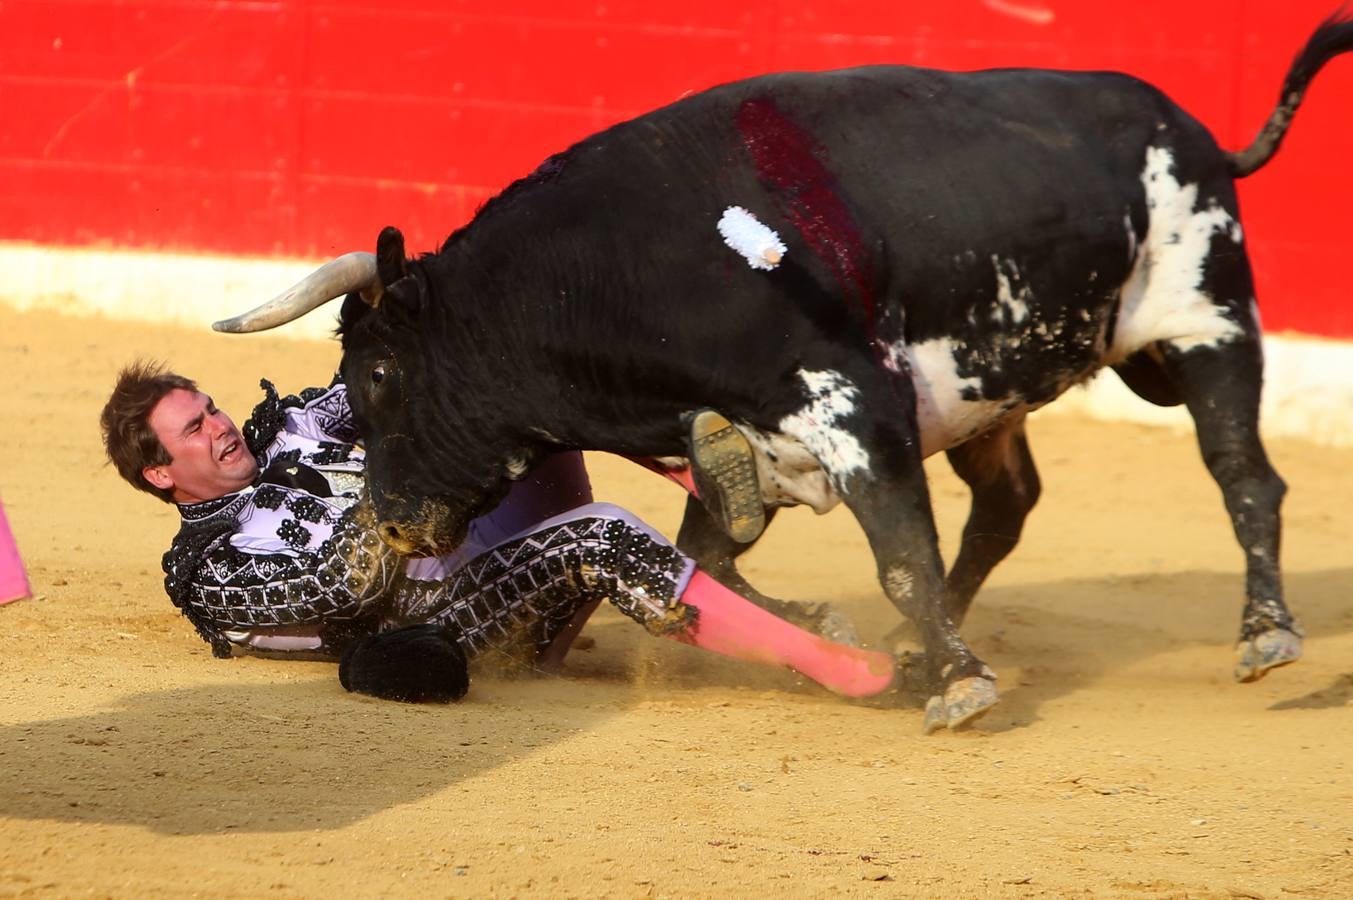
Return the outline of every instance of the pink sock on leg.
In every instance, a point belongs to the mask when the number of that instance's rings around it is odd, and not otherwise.
[[[660,471],[665,477],[674,482],[686,490],[691,495],[698,497],[699,493],[694,483],[692,471],[690,467],[686,467],[678,469],[664,469]]]
[[[895,661],[890,654],[834,643],[786,622],[725,587],[703,572],[696,569],[679,601],[697,610],[697,619],[690,628],[672,636],[677,640],[737,659],[793,669],[832,691],[849,697],[863,697],[881,693],[893,683]]]
[[[650,470],[659,474],[680,486],[689,493],[698,497],[698,492],[695,486],[692,471],[689,466],[678,468],[669,468],[661,465],[651,458],[647,457],[626,457],[632,461]]]

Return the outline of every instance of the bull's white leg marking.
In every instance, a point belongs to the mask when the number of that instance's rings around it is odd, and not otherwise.
[[[869,457],[855,437],[837,424],[857,409],[859,389],[837,372],[800,370],[798,374],[808,388],[810,399],[803,409],[781,420],[778,432],[763,432],[741,423],[734,423],[752,445],[757,464],[763,499],[768,506],[805,504],[821,515],[840,503],[838,488],[843,478],[868,469]]]
[[[912,597],[915,575],[910,569],[903,566],[899,566],[888,570],[885,577],[885,587],[890,597],[896,601],[909,602]]]
[[[856,412],[860,389],[838,372],[800,369],[797,373],[808,390],[809,400],[805,408],[782,419],[779,424],[780,431],[799,440],[821,464],[837,492],[852,475],[869,472],[870,459],[856,437],[838,424]]]
[[[1204,267],[1215,234],[1224,234],[1240,245],[1244,239],[1239,223],[1213,201],[1197,211],[1198,185],[1181,185],[1172,173],[1173,156],[1167,148],[1148,148],[1141,178],[1150,212],[1150,223],[1133,268],[1122,290],[1122,302],[1110,355],[1111,361],[1120,360],[1153,341],[1169,340],[1182,349],[1221,344],[1243,335],[1243,328],[1223,312],[1214,299],[1200,289]]]

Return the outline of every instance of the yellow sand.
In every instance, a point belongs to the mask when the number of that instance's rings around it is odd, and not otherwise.
[[[460,706],[405,706],[345,694],[331,665],[214,658],[162,593],[159,559],[177,525],[173,510],[126,488],[102,462],[96,419],[116,367],[138,353],[164,358],[200,380],[240,420],[256,400],[259,374],[289,392],[326,379],[338,356],[334,344],[237,337],[0,309],[0,357],[8,385],[0,394],[0,492],[39,597],[0,610],[0,896],[398,897],[1041,896],[1341,897],[1353,895],[1353,452],[1275,440],[1270,453],[1290,485],[1284,539],[1289,600],[1308,630],[1307,659],[1250,686],[1231,682],[1232,649],[1241,607],[1241,559],[1218,495],[1188,436],[1045,414],[1030,429],[1046,490],[1018,551],[992,578],[964,629],[969,642],[1000,673],[1001,705],[969,732],[921,737],[919,710],[882,710],[842,702],[785,673],[756,669],[651,636],[607,608],[587,627],[596,647],[571,656],[563,678],[478,681]],[[821,518],[799,509],[782,515],[744,569],[767,593],[840,603],[875,637],[894,624],[858,527],[843,509]],[[631,464],[599,455],[591,460],[598,497],[623,503],[673,534],[682,504],[678,489]],[[944,547],[952,554],[967,507],[966,491],[937,458],[930,473]]]

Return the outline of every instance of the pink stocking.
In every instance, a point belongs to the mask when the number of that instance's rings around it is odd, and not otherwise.
[[[679,601],[697,611],[696,621],[690,628],[672,636],[677,640],[737,659],[793,669],[832,691],[849,697],[866,697],[883,692],[893,684],[895,659],[889,654],[834,643],[786,622],[725,587],[703,572],[696,569]]]
[[[698,491],[695,486],[692,470],[689,466],[678,468],[669,468],[661,465],[650,457],[625,457],[648,469],[661,475],[680,486],[692,495],[698,497]]]

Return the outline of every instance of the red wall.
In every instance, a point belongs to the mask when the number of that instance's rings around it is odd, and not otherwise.
[[[883,61],[961,68],[1020,65],[1123,69],[1156,82],[1211,127],[1226,147],[1246,145],[1272,109],[1288,61],[1334,0],[1141,0],[1119,5],[1095,0],[947,0],[921,4],[895,0],[593,0],[589,3],[492,0],[0,0],[0,240],[234,254],[318,257],[371,246],[382,224],[399,224],[415,249],[431,249],[487,197],[549,155],[599,128],[718,82],[774,69],[819,68]],[[1245,219],[1266,325],[1353,338],[1353,307],[1340,261],[1353,239],[1352,55],[1321,73],[1277,161],[1241,185]]]

